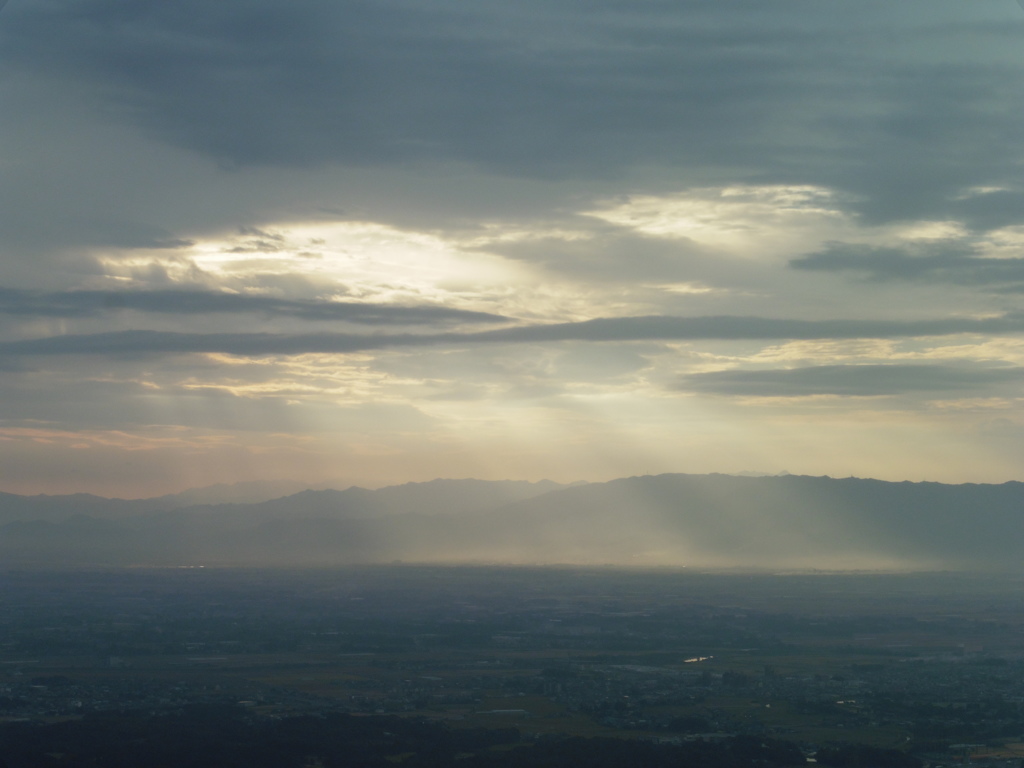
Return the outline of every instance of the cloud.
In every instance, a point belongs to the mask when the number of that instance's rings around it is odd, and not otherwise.
[[[874,364],[870,365],[831,365],[789,369],[761,370],[731,370],[692,374],[685,377],[676,385],[679,390],[730,396],[777,397],[794,397],[818,395],[861,396],[879,396],[918,393],[974,392],[1006,384],[1024,383],[1024,368],[989,368],[943,365],[922,365]]]
[[[528,386],[603,386],[630,380],[639,372],[652,366],[652,359],[670,352],[668,348],[653,344],[626,343],[622,344],[607,343],[599,345],[570,345],[548,346],[527,344],[485,351],[478,347],[444,350],[409,350],[399,354],[381,355],[372,362],[372,369],[429,387],[432,397],[450,397],[454,391],[462,395],[474,387],[478,393],[523,389]]]
[[[949,215],[963,221],[973,228],[981,230],[992,230],[1021,223],[1024,207],[1024,191],[1009,189],[994,189],[961,196],[949,205]]]
[[[6,288],[0,288],[0,314],[72,318],[91,317],[120,310],[173,315],[232,314],[246,313],[313,321],[340,321],[372,325],[412,325],[460,322],[481,323],[501,322],[508,319],[498,315],[436,306],[399,306],[386,304],[332,301],[291,300],[222,292],[186,290],[140,291],[94,291],[85,290],[47,293]]]
[[[901,422],[893,400],[875,422],[850,415],[845,401],[821,404],[809,418],[801,403],[778,403],[764,419],[698,398],[660,396],[683,373],[732,366],[755,369],[861,362],[1021,366],[1013,341],[1024,337],[1019,260],[1024,225],[1021,18],[1013,3],[965,3],[960,0],[763,1],[393,0],[36,0],[7,4],[0,20],[0,143],[5,147],[0,195],[0,391],[5,419],[53,420],[77,429],[115,430],[149,423],[246,429],[239,447],[335,431],[342,442],[355,422],[329,414],[351,403],[419,404],[434,421],[410,444],[400,436],[360,440],[366,460],[350,471],[401,482],[416,473],[561,472],[563,477],[646,471],[646,455],[730,471],[754,467],[1004,479],[1017,470],[1010,451],[963,439],[974,412],[915,409]],[[977,390],[929,400],[1015,399],[980,379]],[[180,463],[212,474],[207,455],[181,448]],[[66,487],[65,454],[55,454],[46,473]],[[224,477],[278,472],[269,458]],[[350,461],[325,439],[324,467]],[[368,411],[364,424],[402,422]]]
[[[549,271],[574,276],[582,276],[591,281],[608,280],[614,281],[677,280],[681,278],[714,274],[715,261],[708,256],[708,249],[684,238],[671,239],[642,236],[616,227],[591,225],[589,229],[572,232],[570,236],[541,237],[487,245],[487,251],[512,259],[540,265]]]
[[[875,281],[906,280],[925,280],[948,283],[997,286],[997,291],[1024,290],[1024,258],[989,258],[974,256],[972,249],[961,244],[954,242],[902,247],[880,247],[861,244],[832,243],[824,250],[790,261],[790,266],[795,269],[810,271],[860,273]]]
[[[754,317],[720,316],[686,318],[661,316],[614,318],[603,318],[582,322],[510,328],[463,336],[484,341],[549,341],[575,340],[596,341],[685,340],[731,340],[887,338],[949,335],[969,333],[1017,333],[1024,329],[1024,315],[1008,314],[979,320],[962,318],[910,321],[862,320],[819,320],[815,321]]]
[[[1024,329],[1024,314],[1016,313],[984,319],[957,318],[930,320],[826,320],[816,321],[730,316],[685,318],[664,316],[602,318],[581,322],[535,325],[471,333],[369,334],[182,333],[140,330],[75,335],[71,334],[0,343],[0,356],[107,355],[122,356],[161,354],[221,353],[246,356],[291,355],[314,353],[339,354],[402,347],[443,346],[448,347],[495,344],[577,341],[589,342],[658,341],[892,338],[979,334],[1021,333]]]
[[[433,426],[433,422],[416,407],[403,403],[346,401],[335,393],[311,391],[258,391],[244,395],[235,394],[222,387],[167,383],[145,386],[137,382],[90,378],[86,375],[76,377],[73,370],[63,375],[29,372],[17,378],[8,376],[0,384],[0,428],[15,425],[46,427],[58,425],[63,429],[93,429],[120,430],[159,425],[209,430],[233,430],[301,435],[334,431],[381,433],[423,430]]]
[[[1004,13],[980,5],[909,0],[898,9],[867,3],[822,6],[805,0],[783,0],[769,9],[747,0],[640,4],[548,2],[413,3],[408,0],[299,0],[285,4],[259,0],[152,2],[148,0],[59,0],[29,5],[5,17],[4,48],[8,68],[79,85],[102,99],[110,116],[140,126],[154,137],[216,159],[225,165],[360,166],[455,161],[505,175],[557,179],[617,178],[638,167],[691,168],[706,176],[816,183],[863,195],[859,208],[876,220],[915,217],[946,205],[961,189],[1018,177],[1023,146],[1015,111],[1004,108],[1020,97],[1019,64],[1000,53],[1018,42],[1007,35]],[[954,47],[956,55],[932,57],[932,49]]]

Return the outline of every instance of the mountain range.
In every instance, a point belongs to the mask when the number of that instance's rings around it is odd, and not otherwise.
[[[923,569],[1020,570],[1024,561],[1024,483],[954,485],[786,475],[775,477],[668,474],[569,486],[551,482],[448,480],[405,484],[380,489],[308,490],[267,499],[268,487],[223,487],[141,500],[107,499],[90,495],[52,496],[0,495],[0,567],[167,565],[255,566],[323,566],[364,563],[417,562],[566,564],[811,569]],[[245,499],[234,503],[205,503],[224,498]]]

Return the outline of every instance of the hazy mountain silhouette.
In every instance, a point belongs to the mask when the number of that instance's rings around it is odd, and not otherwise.
[[[103,564],[320,565],[389,561],[555,563],[795,568],[920,568],[1019,569],[1024,561],[1024,484],[953,485],[797,476],[759,477],[675,474],[632,478],[571,487],[542,483],[441,480],[372,490],[309,491],[255,504],[208,505],[166,509],[166,498],[129,502],[91,497],[0,497],[0,558],[15,565]]]
[[[251,511],[263,516],[323,515],[350,518],[367,518],[398,514],[412,514],[435,515],[480,512],[517,501],[532,498],[566,487],[547,480],[534,483],[522,481],[439,480],[422,483],[409,483],[375,490],[353,487],[343,491],[331,490],[315,491],[309,490],[253,506]]]
[[[125,519],[154,513],[185,509],[214,511],[223,516],[236,512],[249,519],[302,515],[323,515],[349,517],[361,517],[410,512],[433,514],[482,510],[566,487],[550,481],[484,481],[469,479],[465,480],[438,480],[422,483],[410,483],[373,490],[353,486],[345,490],[311,490],[297,483],[286,481],[251,482],[228,485],[220,484],[152,498],[131,500],[106,498],[88,494],[22,496],[0,492],[0,524],[16,521],[39,521],[58,522],[82,515],[108,520]]]
[[[217,504],[245,504],[260,503],[310,489],[309,484],[293,481],[278,481],[251,481],[228,484],[221,483],[154,498],[150,501],[165,503],[168,508],[179,508],[187,506]]]
[[[155,499],[135,500],[109,499],[88,494],[24,496],[0,492],[0,524],[16,521],[47,522],[60,522],[77,515],[84,515],[99,519],[118,519],[173,508],[177,505],[172,502]]]
[[[251,504],[276,499],[308,489],[307,485],[291,481],[253,481],[231,484],[217,484],[152,498],[131,500],[106,498],[88,494],[22,496],[0,492],[0,524],[17,520],[34,520],[61,521],[75,515],[87,515],[101,519],[115,519],[200,505],[223,504]]]

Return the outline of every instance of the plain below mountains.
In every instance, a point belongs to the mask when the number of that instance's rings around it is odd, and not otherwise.
[[[652,565],[747,568],[1020,570],[1024,561],[1024,483],[994,485],[884,482],[875,480],[793,476],[767,477],[669,474],[571,486],[547,482],[440,480],[378,489],[310,490],[254,503],[200,504],[204,492],[132,501],[83,495],[30,497],[0,494],[0,566],[27,567],[130,565],[323,566],[363,563],[413,562]]]

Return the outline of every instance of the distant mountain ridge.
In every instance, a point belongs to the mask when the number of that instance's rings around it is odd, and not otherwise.
[[[356,517],[413,512],[429,514],[481,510],[567,487],[551,481],[496,481],[435,479],[427,482],[414,482],[372,490],[354,486],[344,490],[297,488],[295,483],[217,485],[153,498],[128,500],[84,494],[26,496],[0,492],[0,524],[17,521],[60,522],[81,515],[109,520],[116,520],[187,509],[227,512],[247,507],[253,518],[277,514],[306,516],[316,514]],[[268,490],[275,487],[288,489],[283,495],[267,497]]]
[[[607,563],[616,565],[844,569],[1021,569],[1024,562],[1024,483],[950,485],[788,475],[752,477],[668,474],[565,487],[551,482],[439,480],[383,488],[307,491],[256,503],[175,506],[168,497],[127,502],[84,495],[61,497],[21,497],[0,493],[0,562],[11,566],[173,564],[309,566],[383,562]]]
[[[0,524],[16,520],[45,520],[58,521],[77,514],[85,514],[104,519],[108,519],[201,505],[237,503],[257,503],[282,497],[309,489],[309,485],[291,481],[252,481],[230,484],[218,484],[150,498],[138,499],[107,498],[83,493],[60,495],[20,495],[0,492]]]

